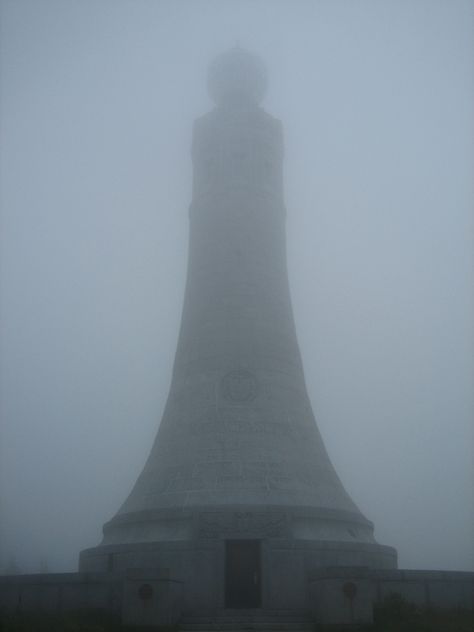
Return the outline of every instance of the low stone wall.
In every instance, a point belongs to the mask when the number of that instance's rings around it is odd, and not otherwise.
[[[474,609],[474,573],[466,572],[439,571],[399,570],[397,571],[371,571],[375,603],[382,603],[389,594],[398,594],[408,602],[424,607]]]
[[[100,610],[121,616],[123,623],[139,625],[171,625],[178,622],[185,608],[184,594],[185,582],[171,577],[167,569],[128,569],[120,573],[78,573],[25,575],[0,577],[0,610],[11,612],[31,612],[38,611],[59,613],[82,610]],[[406,601],[420,606],[444,609],[459,608],[474,611],[474,573],[462,572],[395,570],[377,570],[361,567],[327,567],[310,570],[307,587],[297,606],[281,605],[297,612],[311,612],[313,620],[322,624],[352,625],[372,622],[374,605],[383,603],[390,595],[397,594]]]
[[[57,613],[98,610],[120,616],[124,623],[140,625],[171,625],[177,622],[181,615],[182,607],[183,582],[171,579],[166,569],[131,569],[123,573],[83,573],[41,574],[10,576],[0,576],[0,610],[12,613],[29,613],[34,612]]]
[[[341,568],[334,567],[314,570],[311,574],[309,581],[309,596],[311,613],[316,622],[324,624],[351,624],[370,623],[373,619],[373,607],[384,602],[390,596],[396,594],[407,602],[415,604],[420,607],[446,609],[456,608],[474,610],[474,573],[468,572],[401,570],[377,570],[359,567]]]
[[[123,578],[112,574],[96,573],[63,573],[59,574],[40,574],[5,576],[0,576],[0,608],[12,612],[28,612],[33,611],[56,612],[64,612],[73,610],[98,609],[113,613],[120,613],[122,604]]]

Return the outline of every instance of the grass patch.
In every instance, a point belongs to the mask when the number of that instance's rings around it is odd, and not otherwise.
[[[155,626],[151,627],[135,626],[122,626],[120,620],[120,616],[110,614],[99,610],[97,611],[80,611],[61,614],[54,614],[42,612],[14,613],[0,613],[0,632],[178,632],[178,626]]]
[[[350,627],[346,626],[316,626],[317,632],[333,632],[354,630],[354,632],[474,632],[474,612],[465,610],[440,610],[421,608],[404,600],[398,595],[392,595],[374,609],[374,624]],[[156,626],[147,628],[140,626],[121,626],[119,615],[114,615],[101,611],[80,611],[61,614],[51,614],[43,612],[20,613],[14,614],[0,612],[0,632],[179,632],[179,626]]]
[[[374,621],[373,632],[474,632],[474,612],[460,609],[440,609],[421,607],[407,601],[397,594],[392,594],[381,604],[374,608]]]
[[[361,632],[474,632],[474,612],[470,610],[454,609],[443,609],[421,608],[412,603],[405,601],[399,594],[391,594],[385,601],[374,608],[374,625],[344,626],[316,626],[316,632]]]

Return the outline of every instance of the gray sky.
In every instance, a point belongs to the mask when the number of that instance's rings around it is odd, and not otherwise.
[[[157,429],[169,387],[184,290],[191,177],[190,146],[193,119],[212,107],[204,87],[208,61],[236,43],[264,57],[271,79],[264,107],[284,122],[289,273],[297,327],[310,396],[328,452],[350,494],[374,524],[378,541],[397,547],[401,568],[474,569],[473,449],[473,297],[472,224],[474,152],[474,3],[468,0],[354,0],[300,1],[2,0],[1,155],[1,515],[0,570],[14,555],[23,571],[38,571],[42,557],[52,570],[75,570],[79,550],[99,543],[102,524],[115,513],[141,470]]]

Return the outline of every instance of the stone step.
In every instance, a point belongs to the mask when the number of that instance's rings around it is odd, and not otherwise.
[[[314,628],[314,624],[305,620],[296,620],[278,621],[274,620],[242,621],[236,621],[228,620],[226,621],[188,622],[182,622],[179,626],[180,631],[185,632],[206,632],[210,631],[215,632],[245,632],[256,631],[269,632],[273,631],[278,632],[311,632]]]
[[[295,622],[311,622],[308,617],[296,615],[277,615],[255,616],[236,615],[234,616],[202,616],[184,617],[181,619],[181,623],[196,623],[219,622],[227,623],[230,622],[245,622],[243,623],[252,622],[284,622],[288,621]]]
[[[216,616],[231,617],[237,615],[254,616],[265,617],[271,615],[283,615],[297,617],[304,616],[308,616],[308,612],[300,609],[278,608],[226,608],[228,607],[202,611],[196,614],[186,614],[184,615],[190,618],[206,616],[212,618]]]
[[[314,629],[314,624],[293,624],[289,623],[285,624],[279,624],[269,623],[269,624],[249,626],[240,626],[237,624],[229,624],[219,625],[219,624],[195,627],[196,626],[179,626],[179,630],[183,632],[312,632]]]
[[[179,627],[182,632],[299,632],[312,632],[315,627],[308,614],[292,610],[279,610],[273,609],[269,610],[255,609],[225,609],[213,613],[183,616]]]
[[[225,625],[229,623],[244,625],[259,625],[263,623],[281,623],[286,625],[288,623],[295,623],[303,625],[312,622],[307,619],[293,618],[287,618],[281,619],[274,617],[276,618],[262,619],[243,619],[239,618],[231,619],[196,619],[182,620],[180,625],[212,625],[219,624]]]

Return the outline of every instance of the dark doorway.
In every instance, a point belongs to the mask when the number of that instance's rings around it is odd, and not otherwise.
[[[226,545],[225,572],[225,608],[259,608],[261,604],[260,542],[259,540],[227,540]]]

